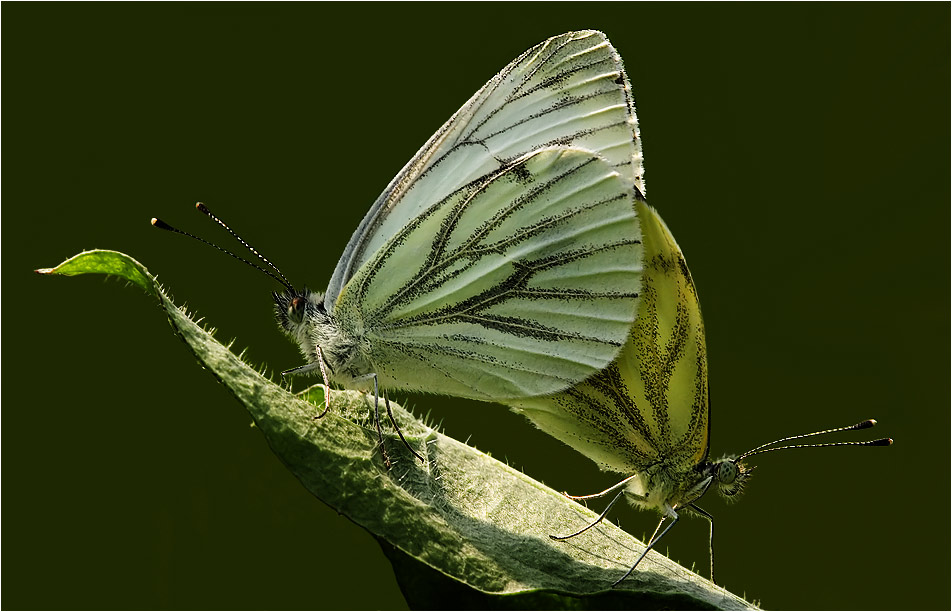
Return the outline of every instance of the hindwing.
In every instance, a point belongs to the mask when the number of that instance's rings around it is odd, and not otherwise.
[[[363,349],[382,386],[496,400],[552,393],[576,383],[608,365],[620,351],[636,314],[641,271],[640,231],[631,188],[610,163],[586,150],[544,149],[526,155],[458,189],[404,225],[354,276],[342,290],[334,316],[339,326],[368,343]]]

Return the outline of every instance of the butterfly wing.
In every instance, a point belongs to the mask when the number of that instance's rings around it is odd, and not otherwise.
[[[350,336],[365,338],[371,367],[383,386],[493,400],[551,393],[570,386],[609,364],[620,350],[636,313],[641,263],[640,233],[632,189],[608,161],[588,151],[557,148],[532,152],[456,190],[407,223],[348,282],[338,300],[335,318]]]
[[[644,260],[641,297],[637,318],[628,340],[617,359],[607,368],[574,387],[553,395],[510,402],[514,410],[525,415],[541,429],[579,451],[607,470],[632,474],[664,460],[675,470],[686,471],[702,462],[708,455],[709,425],[708,375],[704,330],[696,289],[682,253],[660,216],[642,201],[636,204],[641,223]]]
[[[329,312],[336,308],[335,301],[346,283],[379,249],[407,223],[464,186],[501,169],[530,152],[553,146],[575,147],[591,151],[608,160],[626,184],[643,192],[642,159],[631,89],[620,58],[603,33],[584,30],[556,36],[528,50],[497,74],[439,129],[383,191],[364,218],[344,250],[325,293]]]

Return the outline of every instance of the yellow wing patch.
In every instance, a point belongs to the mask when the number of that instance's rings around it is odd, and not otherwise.
[[[644,257],[643,283],[638,314],[627,342],[619,356],[610,366],[581,383],[560,393],[510,402],[513,409],[527,417],[542,430],[574,448],[606,469],[629,474],[642,471],[660,461],[679,471],[698,465],[707,457],[709,418],[708,378],[704,330],[696,289],[679,247],[657,212],[639,200],[636,206],[641,225]]]

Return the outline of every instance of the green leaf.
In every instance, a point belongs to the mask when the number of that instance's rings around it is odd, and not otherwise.
[[[352,391],[330,390],[331,411],[319,421],[314,418],[324,400],[324,387],[314,386],[297,396],[264,376],[217,341],[168,298],[144,266],[120,252],[96,250],[80,254],[53,268],[36,271],[49,275],[108,274],[127,279],[160,301],[172,326],[202,364],[214,373],[248,410],[274,452],[311,493],[376,536],[391,561],[408,603],[417,608],[467,607],[508,609],[538,607],[554,609],[666,608],[749,609],[754,606],[655,552],[650,553],[632,576],[615,589],[609,588],[643,549],[642,543],[607,521],[568,542],[553,542],[547,534],[573,532],[595,519],[597,515],[542,484],[475,449],[439,433],[396,404],[391,405],[407,440],[427,461],[422,465],[392,433],[385,440],[394,466],[388,470],[381,459],[372,418],[374,398]]]
[[[147,292],[159,298],[160,292],[158,285],[145,267],[134,259],[116,251],[102,250],[93,250],[76,255],[63,262],[54,268],[42,268],[34,271],[40,274],[49,274],[71,276],[94,273],[121,277],[135,284]]]

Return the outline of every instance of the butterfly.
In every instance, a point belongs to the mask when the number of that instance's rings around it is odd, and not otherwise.
[[[634,204],[644,187],[640,141],[631,88],[619,56],[602,32],[582,31],[555,36],[529,49],[493,77],[431,137],[374,202],[347,244],[324,292],[295,288],[274,265],[251,249],[268,268],[255,266],[285,285],[285,291],[273,293],[279,327],[298,343],[307,363],[284,373],[290,375],[319,370],[325,381],[353,389],[374,388],[375,406],[381,387],[390,413],[386,390],[417,391],[499,402],[515,398],[555,393],[578,383],[609,365],[623,347],[636,316],[641,280],[640,226]],[[230,230],[201,204],[198,208]],[[153,225],[178,231],[155,219]]]
[[[786,438],[757,447],[737,457],[711,461],[709,457],[710,408],[707,358],[704,329],[697,292],[682,252],[661,217],[641,198],[636,203],[642,232],[643,266],[641,297],[637,318],[620,356],[608,367],[579,384],[558,393],[510,402],[513,409],[529,418],[538,427],[596,462],[602,469],[627,475],[621,482],[595,495],[568,497],[581,500],[616,494],[597,520],[569,536],[549,536],[557,541],[575,537],[599,523],[622,495],[639,508],[659,511],[663,517],[640,557],[613,586],[628,578],[651,548],[680,520],[679,510],[692,512],[709,520],[713,537],[713,517],[694,503],[712,487],[728,498],[740,493],[753,470],[742,461],[756,454],[784,449],[829,446],[886,446],[893,442],[888,438],[870,441],[817,444],[773,445],[811,436],[870,428],[877,423],[872,419],[854,425]],[[713,544],[711,540],[711,577],[714,581]]]

